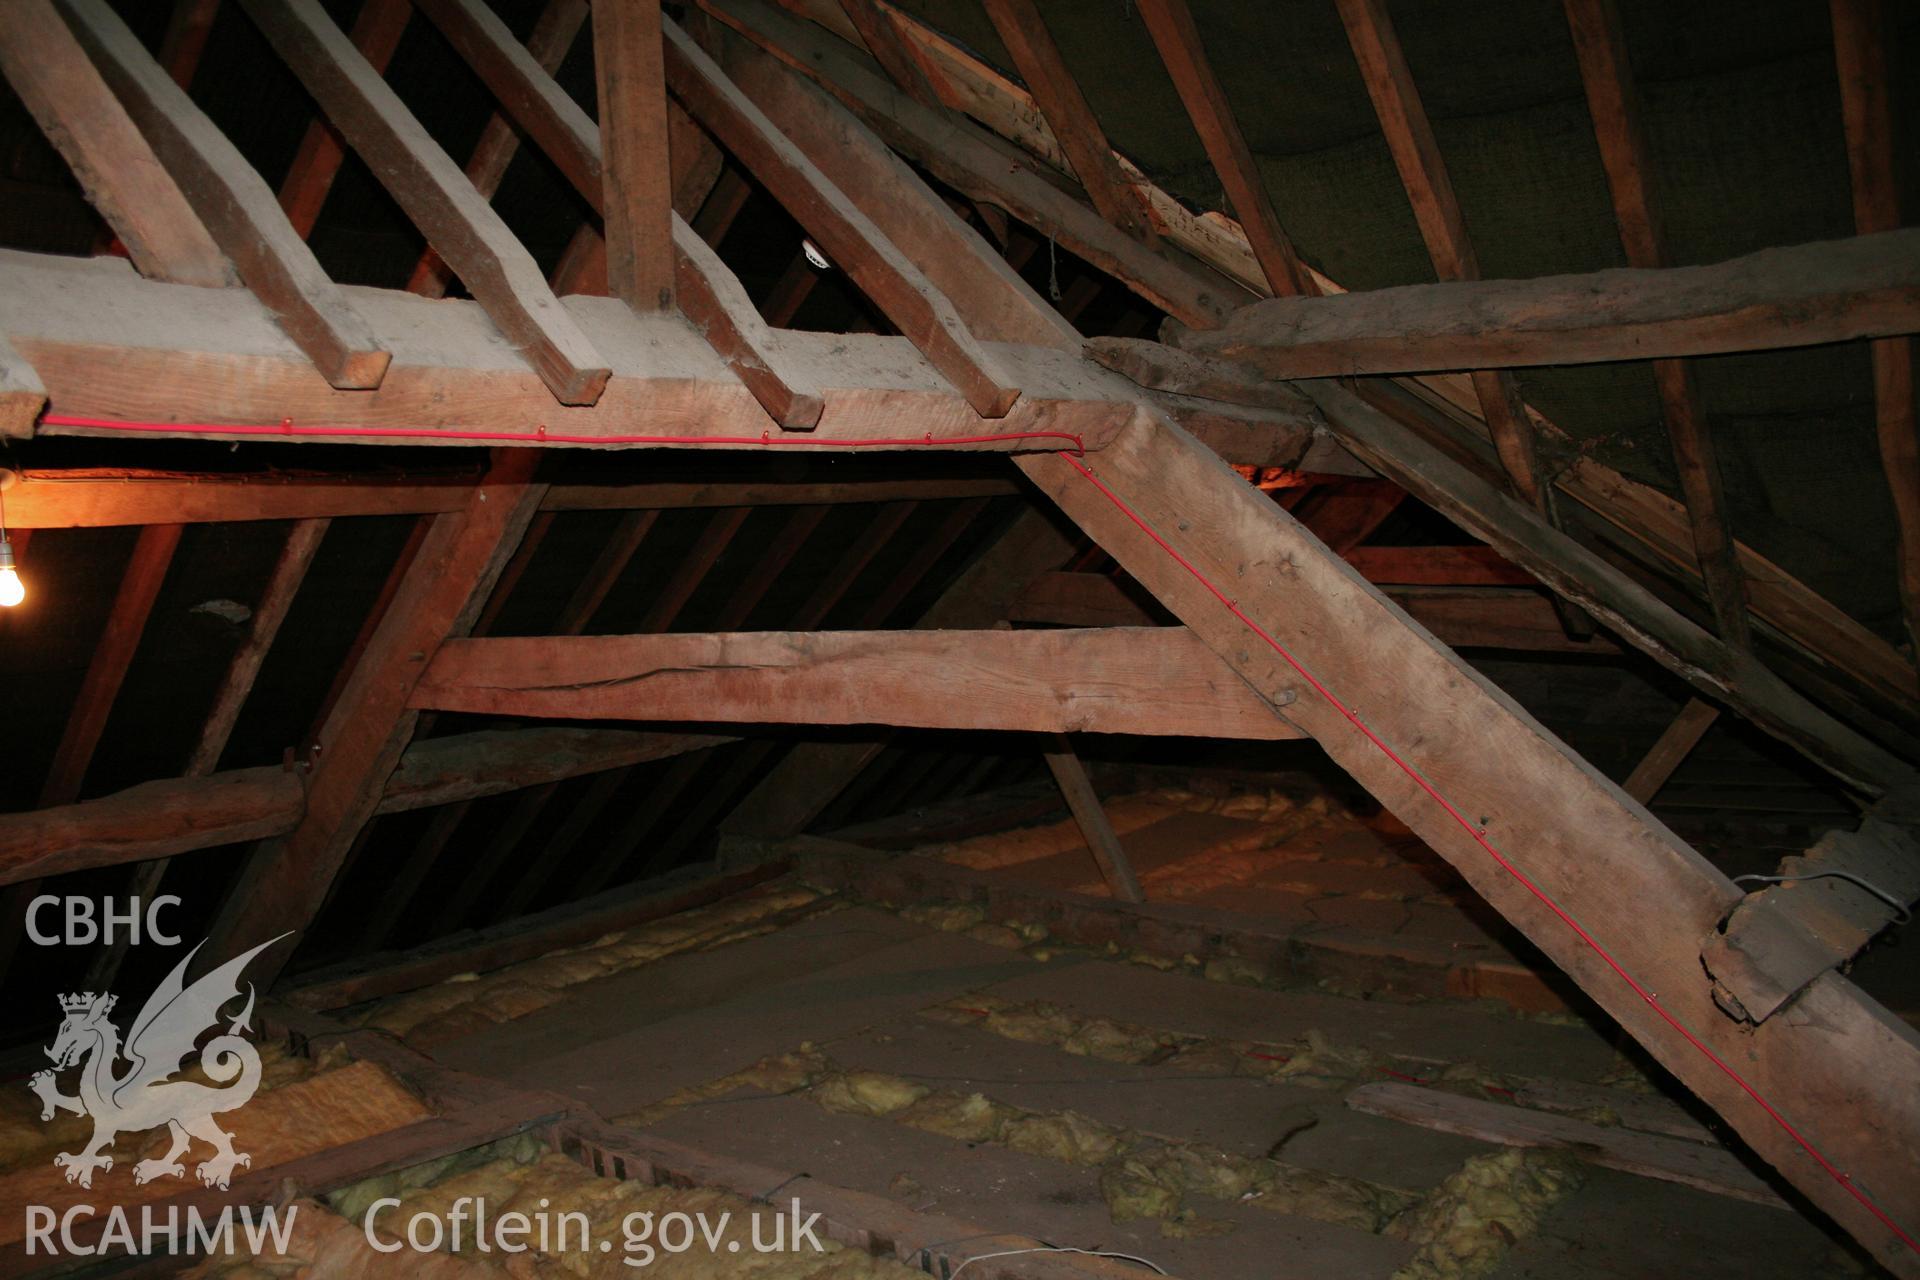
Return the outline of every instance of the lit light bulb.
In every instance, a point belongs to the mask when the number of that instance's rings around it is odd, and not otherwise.
[[[11,542],[0,536],[0,607],[15,607],[24,600],[26,592],[15,566],[15,557]]]

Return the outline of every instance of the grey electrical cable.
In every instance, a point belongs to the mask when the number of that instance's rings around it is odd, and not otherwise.
[[[1170,1275],[1163,1268],[1149,1260],[1133,1255],[1063,1246],[1037,1246],[975,1255],[964,1260],[950,1273],[948,1280],[955,1280],[965,1268],[973,1262],[987,1259],[1037,1253],[1068,1253],[1087,1256],[1118,1259],[1138,1263],[1163,1276]]]
[[[1756,882],[1775,883],[1822,878],[1838,878],[1846,880],[1865,890],[1889,905],[1897,914],[1896,925],[1906,925],[1913,918],[1905,905],[1891,894],[1881,889],[1857,875],[1843,870],[1824,870],[1808,873],[1789,875],[1766,875],[1752,874],[1733,877],[1733,883]]]

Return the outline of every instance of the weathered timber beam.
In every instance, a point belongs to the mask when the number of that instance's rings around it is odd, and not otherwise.
[[[0,816],[0,885],[83,869],[141,861],[286,834],[295,828],[304,811],[304,789],[299,776],[276,765],[145,783],[105,797],[38,811]],[[477,799],[582,775],[625,767],[728,741],[710,736],[562,727],[491,730],[427,740],[410,746],[387,783],[375,812],[395,813]]]
[[[1565,0],[1565,9],[1629,267],[1658,268],[1667,265],[1660,212],[1652,184],[1653,167],[1641,119],[1639,98],[1615,0]],[[1750,647],[1750,624],[1712,437],[1689,367],[1682,361],[1660,360],[1652,368],[1694,536],[1695,548],[1720,637],[1737,648]]]
[[[1072,171],[1103,218],[1136,238],[1151,242],[1158,237],[1127,180],[1106,137],[1048,29],[1035,0],[983,0],[987,14],[1067,158]]]
[[[639,315],[614,299],[575,297],[565,303],[617,371],[605,395],[593,406],[559,406],[536,374],[500,338],[478,304],[351,287],[344,290],[395,360],[379,389],[341,393],[327,386],[250,296],[141,281],[123,261],[58,258],[0,250],[0,328],[34,366],[58,414],[158,426],[144,434],[246,439],[284,422],[295,431],[284,439],[474,445],[460,431],[506,432],[514,442],[762,449],[769,424],[765,411],[684,319],[668,314]],[[826,405],[817,430],[775,438],[790,449],[834,449],[857,440],[894,442],[888,447],[1001,450],[1071,447],[1056,434],[1027,439],[1021,432],[1070,433],[1095,450],[1135,408],[1070,354],[1016,345],[995,346],[995,357],[1017,373],[1025,393],[1006,418],[986,429],[973,409],[903,337],[777,332],[779,358],[811,372]],[[114,429],[41,423],[42,433],[116,435]],[[251,431],[221,431],[220,424],[250,427]],[[368,427],[394,436],[353,434]]]
[[[1273,501],[1164,419],[1145,411],[1110,449],[1089,463],[1056,454],[1024,456],[1016,464],[1253,687],[1275,699],[1303,690],[1287,710],[1340,763],[1449,861],[1680,1078],[1716,1107],[1759,1152],[1882,1258],[1912,1273],[1915,1256],[1887,1224],[1920,1220],[1920,1037],[1833,973],[1816,980],[1801,997],[1804,1020],[1773,1019],[1750,1033],[1720,1015],[1698,974],[1698,943],[1738,893],[1728,881],[1334,558]],[[961,270],[994,251],[965,231],[942,246],[914,245],[916,253],[946,252]],[[1796,1115],[1797,1135],[1757,1101],[1770,1095]],[[885,199],[938,199],[923,184]],[[1813,1161],[1802,1142],[1824,1150],[1834,1164]]]
[[[1454,586],[1533,586],[1536,581],[1531,574],[1511,563],[1492,548],[1481,546],[1356,546],[1347,549],[1342,556],[1371,582],[1398,585]]]
[[[331,522],[325,518],[294,521],[256,606],[245,638],[232,656],[184,770],[186,778],[204,778],[215,771],[260,670]],[[105,945],[91,960],[85,980],[89,990],[110,990],[132,938],[124,934]],[[169,859],[159,858],[145,863],[134,872],[126,895],[139,903],[153,900],[165,875]]]
[[[174,180],[49,0],[19,0],[8,6],[6,23],[0,31],[0,71],[67,163],[91,203],[120,240],[143,275],[210,288],[234,283],[233,270]]]
[[[188,201],[242,278],[329,383],[340,389],[377,387],[390,362],[390,353],[378,347],[365,321],[356,313],[288,221],[272,191],[258,173],[147,52],[124,22],[101,0],[61,0],[77,36],[170,173],[175,174]]]
[[[1453,648],[1477,648],[1617,655],[1619,648],[1603,638],[1583,641],[1567,638],[1546,598],[1532,591],[1386,587],[1386,594],[1435,638]],[[1152,626],[1158,619],[1133,590],[1108,575],[1076,572],[1052,572],[1037,576],[1011,605],[1010,621],[1082,627]]]
[[[665,209],[669,281],[649,294],[638,282],[654,270],[642,264],[653,252],[637,242],[608,260],[611,293],[639,311],[658,310],[679,291],[681,309],[782,428],[808,430],[817,425],[825,405],[807,375],[774,352],[771,331],[732,272],[677,212]],[[617,191],[606,159],[602,131],[481,0],[421,0],[424,9],[498,98],[504,110],[529,134],[594,209],[611,219],[608,199]],[[622,19],[605,25],[613,56],[628,57],[646,40],[621,26]],[[643,237],[636,224],[615,234],[628,239]],[[642,210],[630,206],[621,215],[644,221]],[[632,206],[641,198],[638,189],[621,196]],[[657,64],[658,30],[652,36]]]
[[[591,405],[600,397],[610,374],[606,363],[572,316],[555,297],[529,253],[315,0],[240,0],[244,8],[400,206],[430,240],[509,340],[522,350],[561,405]]]
[[[1187,0],[1140,0],[1140,13],[1194,125],[1272,294],[1286,296],[1312,296],[1321,292],[1280,223],[1258,167],[1212,65]]]
[[[526,50],[548,74],[555,73],[566,57],[588,15],[586,0],[549,0],[525,40]],[[519,150],[521,134],[505,112],[495,111],[484,128],[464,171],[479,194],[492,200]],[[408,290],[437,298],[444,296],[454,277],[438,254],[430,245],[424,249],[408,283]],[[569,292],[559,284],[566,277],[557,270],[551,278],[557,293]],[[586,222],[581,229],[599,241],[599,230]]]
[[[1397,287],[1314,299],[1271,299],[1248,305],[1217,329],[1179,334],[1180,347],[1241,362],[1270,378],[1313,378],[1471,368],[1497,368],[1686,356],[1813,345],[1920,330],[1920,229],[1905,229],[1767,250],[1708,266],[1649,269],[1626,268],[1525,280],[1467,281]]]
[[[302,237],[310,237],[348,153],[341,136],[325,118],[311,119],[282,183],[278,197],[293,226]],[[361,0],[347,37],[376,74],[384,76],[414,13],[411,0]]]
[[[790,632],[477,639],[445,644],[412,695],[414,707],[497,714],[706,722],[890,725],[1045,732],[1088,732],[1286,739],[1297,733],[1178,629],[1145,628],[1077,631]]]
[[[1196,256],[1150,252],[1109,226],[1076,198],[1051,185],[1019,186],[1034,169],[1033,156],[1057,156],[1057,147],[1025,92],[939,33],[901,14],[895,20],[905,36],[940,72],[964,110],[995,131],[991,137],[963,122],[926,113],[871,73],[827,32],[756,0],[702,0],[702,6],[749,39],[814,79],[905,155],[947,183],[980,198],[994,200],[1194,328],[1218,324],[1239,286],[1257,290],[1262,277],[1244,236],[1229,220],[1195,217],[1164,192],[1143,186],[1167,238]],[[1743,544],[1735,543],[1754,611],[1839,676],[1867,681],[1876,692],[1909,707],[1920,706],[1912,663],[1799,581]],[[1584,457],[1556,477],[1558,488],[1682,573],[1697,574],[1685,511],[1677,502]],[[1468,418],[1481,409],[1464,375],[1436,375],[1411,381],[1409,389]],[[822,0],[789,0],[790,4],[846,39],[856,39]],[[1540,431],[1554,437],[1559,429],[1534,413]],[[1338,285],[1316,275],[1322,291],[1338,292]],[[1219,277],[1198,268],[1201,261],[1220,271]]]
[[[950,380],[983,418],[1005,418],[1024,389],[994,352],[979,341],[923,273],[781,132],[675,24],[665,29],[668,82],[676,97],[755,175],[900,331]]]
[[[840,0],[841,10],[858,31],[861,42],[895,84],[921,105],[934,109],[944,107],[938,87],[928,73],[927,67],[903,37],[893,19],[891,6],[883,7],[874,0]]]
[[[1601,558],[1543,522],[1355,396],[1331,384],[1312,384],[1311,392],[1349,448],[1556,591],[1605,619],[1611,629],[1709,696],[1734,708],[1857,788],[1876,794],[1906,775],[1908,767],[1808,701],[1747,654],[1733,649],[1693,624]]]
[[[760,0],[702,0],[702,8],[767,52],[817,80],[894,148],[967,196],[994,204],[1047,234],[1087,262],[1114,275],[1143,298],[1189,325],[1202,326],[1216,322],[1251,295],[1227,278],[1210,275],[1195,262],[1163,247],[1152,248],[1127,235],[1066,189],[1045,166],[961,118],[924,107],[867,66],[825,32]],[[909,40],[920,40],[917,24],[901,19]],[[1039,119],[1038,111],[1029,99],[1022,104],[1028,119]],[[948,294],[972,316],[982,316],[952,291]]]
[[[1649,804],[1718,717],[1718,707],[1695,696],[1690,698],[1621,785],[1624,791],[1642,804]]]
[[[1920,1130],[1920,1036],[1833,973],[1818,979],[1800,997],[1804,1017],[1743,1029],[1720,1013],[1699,973],[1698,947],[1739,895],[1724,876],[1675,837],[1315,543],[1285,512],[1171,427],[1143,422],[1098,460],[1092,482],[1073,461],[1049,455],[1023,461],[1022,468],[1126,568],[1257,689],[1299,692],[1285,713],[1443,857],[1679,1078],[1716,1108],[1753,1147],[1881,1257],[1912,1271],[1905,1245],[1754,1099],[1766,1098],[1898,1223],[1920,1219],[1920,1155],[1910,1137]],[[1238,611],[1275,639],[1271,646],[1222,603],[1215,590],[1234,592]],[[1505,495],[1489,493],[1510,511],[1538,518]],[[1721,1068],[1732,1061],[1752,1093]]]
[[[659,6],[652,3],[596,4],[592,23],[599,129],[605,140],[604,198],[599,202],[607,245],[609,291],[638,310],[669,308],[674,300],[676,257],[662,45],[662,19]]]
[[[292,833],[255,849],[214,925],[212,953],[254,945],[288,930],[302,931],[313,919],[360,832],[370,820],[413,732],[418,715],[406,704],[423,669],[445,638],[467,634],[538,506],[544,488],[531,480],[537,453],[499,450],[494,465],[461,512],[437,516],[400,590],[317,737],[319,752],[308,789],[306,814]]]

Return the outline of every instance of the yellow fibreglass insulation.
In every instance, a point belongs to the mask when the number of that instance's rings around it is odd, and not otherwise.
[[[568,948],[484,974],[463,974],[426,988],[380,1000],[359,1013],[356,1024],[388,1030],[417,1046],[428,1046],[531,1013],[560,999],[566,987],[620,973],[681,952],[712,948],[771,930],[770,918],[817,901],[820,893],[795,886],[749,895],[681,913],[603,937],[582,947]]]
[[[429,1118],[433,1112],[379,1064],[361,1061],[342,1065],[343,1053],[311,1064],[270,1044],[261,1048],[263,1075],[260,1090],[242,1108],[216,1115],[215,1121],[232,1134],[235,1150],[251,1157],[251,1170],[265,1169]],[[65,1181],[65,1171],[51,1163],[54,1150],[78,1150],[92,1132],[91,1121],[59,1130],[72,1136],[56,1147],[15,1142],[19,1156],[0,1177],[0,1204],[43,1204],[59,1214],[72,1205],[110,1202],[131,1207],[165,1198],[194,1183],[194,1167],[213,1152],[197,1139],[181,1159],[186,1168],[184,1179],[164,1177],[136,1185],[131,1169],[137,1161],[162,1155],[170,1144],[166,1128],[120,1136],[112,1169],[95,1172],[91,1189]],[[0,1215],[0,1246],[23,1239],[24,1215]]]

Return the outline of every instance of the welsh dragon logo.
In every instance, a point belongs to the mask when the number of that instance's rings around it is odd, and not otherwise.
[[[248,1103],[260,1084],[261,1064],[257,1049],[240,1034],[248,1029],[255,996],[249,983],[245,1007],[229,1020],[227,1030],[199,1046],[199,1067],[211,1084],[175,1079],[205,1031],[218,1028],[221,1007],[239,996],[238,979],[245,966],[277,937],[252,949],[187,986],[184,979],[197,945],[153,992],[128,1030],[124,1044],[110,1017],[117,997],[87,992],[59,997],[65,1016],[53,1045],[45,1051],[55,1067],[35,1073],[28,1085],[41,1101],[43,1122],[60,1110],[93,1117],[93,1137],[80,1152],[56,1154],[53,1163],[66,1169],[66,1180],[91,1188],[94,1170],[111,1171],[115,1136],[167,1126],[172,1143],[163,1156],[138,1162],[132,1172],[140,1185],[162,1176],[184,1177],[183,1157],[195,1137],[214,1147],[214,1154],[195,1169],[199,1180],[210,1187],[227,1188],[233,1169],[250,1165],[250,1157],[234,1149],[231,1136],[213,1118]],[[55,1073],[79,1065],[76,1097],[60,1093]]]

